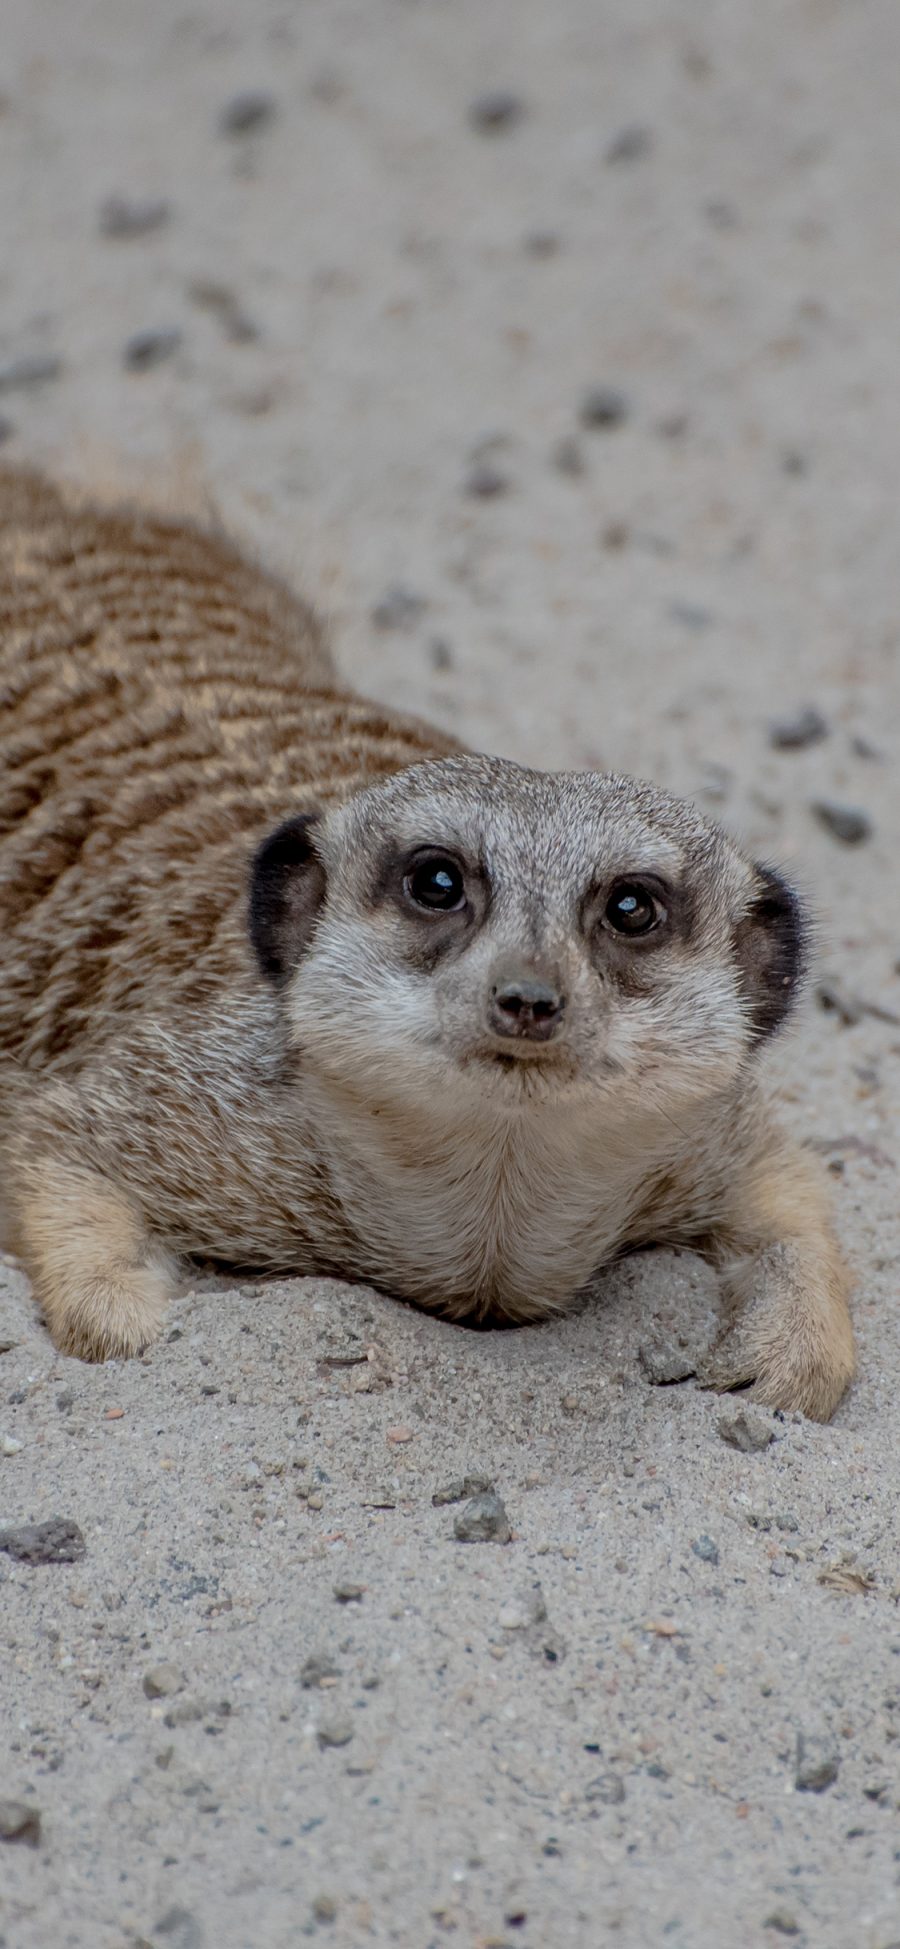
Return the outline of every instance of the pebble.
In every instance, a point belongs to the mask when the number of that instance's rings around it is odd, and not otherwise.
[[[691,1543],[691,1551],[699,1559],[712,1565],[718,1565],[720,1560],[718,1547],[713,1540],[707,1534],[703,1534]]]
[[[188,295],[193,303],[216,316],[226,338],[232,343],[251,343],[259,337],[259,329],[243,309],[236,295],[228,286],[211,279],[196,279],[188,287]]]
[[[102,235],[114,240],[128,240],[144,236],[160,228],[168,221],[171,214],[171,205],[164,199],[130,198],[114,194],[105,199],[101,206],[99,216],[99,228]]]
[[[410,1426],[401,1424],[388,1429],[385,1438],[390,1445],[403,1445],[409,1443],[415,1438],[415,1432]]]
[[[606,151],[605,160],[613,164],[633,162],[645,158],[653,149],[653,135],[650,129],[640,124],[630,124],[622,128],[611,141]]]
[[[354,1726],[349,1716],[345,1713],[335,1713],[321,1720],[317,1729],[317,1737],[320,1748],[338,1748],[350,1743],[354,1734]]]
[[[463,482],[463,491],[468,497],[486,499],[495,498],[509,492],[511,485],[510,479],[504,472],[489,461],[482,461],[473,466]]]
[[[334,1596],[338,1603],[345,1604],[356,1602],[361,1602],[368,1586],[347,1581],[342,1581],[334,1584],[333,1589]]]
[[[797,1734],[796,1749],[795,1788],[802,1791],[822,1792],[835,1782],[838,1776],[840,1761],[837,1747],[828,1735],[804,1735],[801,1731]]]
[[[85,1555],[86,1547],[83,1535],[78,1525],[71,1519],[56,1517],[42,1522],[0,1530],[0,1549],[19,1561],[34,1565],[77,1562]]]
[[[540,1582],[535,1582],[528,1590],[506,1602],[499,1612],[498,1623],[504,1631],[518,1631],[527,1630],[547,1620],[547,1609]]]
[[[70,1389],[65,1389],[56,1396],[55,1403],[57,1408],[61,1413],[67,1411],[73,1407],[76,1398],[74,1390]]]
[[[647,1379],[654,1385],[668,1385],[682,1381],[692,1376],[696,1372],[697,1357],[675,1341],[662,1340],[640,1346],[638,1357]]]
[[[830,727],[828,721],[815,706],[806,706],[793,715],[771,721],[769,728],[769,743],[773,748],[783,750],[796,750],[808,748],[828,738]]]
[[[7,1457],[13,1457],[22,1451],[23,1443],[14,1437],[3,1435],[0,1439],[0,1455]]]
[[[371,621],[379,630],[410,629],[417,623],[428,606],[427,599],[404,585],[397,584],[391,586],[371,610]]]
[[[220,133],[228,137],[233,137],[259,133],[273,121],[276,111],[275,98],[264,90],[247,90],[234,95],[221,112],[218,125]]]
[[[545,229],[537,229],[526,234],[523,240],[523,247],[529,255],[539,259],[547,259],[558,254],[561,244],[559,233]]]
[[[599,385],[589,389],[583,397],[579,413],[580,423],[586,428],[592,430],[610,430],[624,424],[629,412],[629,402],[623,392],[611,386]]]
[[[430,639],[428,646],[428,653],[432,667],[437,672],[446,672],[454,667],[454,658],[452,648],[446,638],[436,636]]]
[[[779,1934],[790,1937],[800,1933],[800,1925],[792,1912],[785,1909],[778,1908],[765,1917],[763,1926]]]
[[[27,1803],[0,1797],[0,1840],[35,1847],[39,1845],[41,1834],[41,1816],[38,1809]]]
[[[0,391],[28,390],[58,379],[62,372],[62,361],[54,355],[33,354],[24,356],[0,366]]]
[[[204,1949],[205,1936],[201,1924],[189,1910],[174,1904],[154,1923],[152,1931],[153,1949],[161,1938],[167,1949]]]
[[[322,1681],[340,1676],[340,1669],[329,1652],[323,1651],[310,1654],[301,1669],[300,1680],[303,1689],[313,1689],[321,1685]]]
[[[572,435],[562,436],[553,448],[551,457],[553,464],[559,472],[570,478],[577,478],[583,476],[586,470],[582,449],[577,439]]]
[[[861,998],[851,993],[839,979],[825,978],[816,983],[815,998],[822,1011],[835,1014],[843,1026],[848,1027],[855,1026],[862,1020],[866,1010]]]
[[[584,1789],[584,1800],[609,1805],[618,1805],[625,1801],[626,1795],[625,1783],[620,1776],[613,1772],[597,1775]]]
[[[211,1722],[229,1718],[232,1710],[230,1702],[225,1700],[218,1701],[186,1699],[168,1710],[164,1716],[164,1725],[169,1729],[175,1729],[182,1726],[203,1721]],[[220,1730],[210,1724],[207,1730]]]
[[[774,1440],[774,1429],[761,1411],[748,1407],[733,1414],[719,1414],[716,1424],[718,1433],[725,1442],[744,1453],[764,1451]]]
[[[709,627],[713,621],[712,611],[702,605],[679,599],[669,603],[668,613],[672,620],[691,630],[702,631]]]
[[[525,114],[525,105],[523,99],[510,90],[504,89],[495,89],[481,94],[473,100],[468,109],[468,120],[471,127],[481,134],[495,134],[508,131],[521,122]]]
[[[143,1692],[147,1698],[152,1700],[173,1696],[183,1689],[184,1679],[178,1668],[171,1663],[163,1663],[146,1670],[142,1683]]]
[[[126,343],[123,355],[123,362],[127,370],[138,372],[149,370],[170,358],[182,344],[182,334],[179,328],[147,329],[134,335]]]
[[[322,1893],[315,1896],[312,1903],[312,1912],[315,1922],[329,1924],[336,1920],[338,1912],[338,1904],[334,1897],[329,1894]]]
[[[452,1504],[493,1491],[494,1487],[493,1480],[485,1475],[470,1473],[459,1479],[455,1479],[435,1490],[431,1498],[432,1506],[438,1507]]]
[[[865,841],[871,836],[873,828],[870,816],[861,808],[844,805],[831,800],[812,801],[811,810],[822,826],[840,843],[847,845],[856,845]]]
[[[454,1521],[454,1535],[457,1541],[472,1543],[491,1541],[504,1544],[511,1540],[511,1532],[506,1510],[500,1497],[493,1491],[473,1496]]]

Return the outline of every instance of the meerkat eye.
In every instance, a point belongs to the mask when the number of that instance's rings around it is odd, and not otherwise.
[[[461,910],[465,905],[465,885],[462,871],[456,861],[444,855],[436,853],[421,857],[411,866],[404,879],[404,891],[415,906],[430,912],[448,913]]]
[[[613,886],[604,909],[603,923],[608,930],[620,936],[631,938],[647,935],[661,924],[667,917],[667,910],[659,898],[647,887],[636,881],[622,880]]]

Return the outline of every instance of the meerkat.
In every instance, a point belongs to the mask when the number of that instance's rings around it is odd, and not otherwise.
[[[780,1128],[761,1058],[788,1014],[803,972],[806,928],[796,894],[687,802],[628,777],[587,772],[551,775],[460,749],[452,739],[342,689],[312,610],[214,536],[137,513],[94,512],[31,475],[0,475],[0,1131],[6,1243],[22,1260],[56,1345],[89,1360],[133,1355],[158,1336],[180,1265],[195,1258],[254,1269],[355,1278],[454,1319],[523,1323],[558,1314],[616,1254],[646,1243],[680,1243],[706,1253],[720,1270],[727,1304],[723,1330],[698,1377],[715,1388],[748,1387],[767,1405],[829,1419],[854,1372],[847,1274],[831,1229],[821,1165]]]

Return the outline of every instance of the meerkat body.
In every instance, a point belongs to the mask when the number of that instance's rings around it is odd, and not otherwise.
[[[689,805],[632,780],[593,774],[548,775],[460,752],[448,738],[341,691],[311,611],[213,537],[146,518],[78,510],[35,478],[0,474],[0,1112],[6,1240],[21,1256],[58,1345],[91,1358],[134,1352],[158,1334],[180,1257],[365,1279],[451,1316],[527,1320],[561,1310],[600,1265],[631,1244],[679,1240],[707,1251],[722,1268],[732,1314],[702,1377],[718,1387],[751,1383],[764,1401],[828,1418],[854,1370],[846,1275],[829,1228],[821,1170],[777,1128],[759,1072],[758,1048],[786,1013],[803,960],[796,900]]]

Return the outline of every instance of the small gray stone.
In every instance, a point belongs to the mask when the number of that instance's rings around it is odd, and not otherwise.
[[[170,218],[171,208],[165,199],[139,198],[135,199],[113,194],[100,207],[99,228],[102,235],[114,240],[129,240],[144,236],[162,227]]]
[[[312,1904],[312,1911],[315,1921],[322,1924],[330,1924],[336,1920],[338,1912],[338,1905],[336,1900],[331,1894],[321,1893],[314,1897]]]
[[[838,1750],[833,1740],[827,1735],[806,1735],[801,1732],[797,1734],[796,1751],[795,1786],[800,1791],[822,1792],[835,1782],[838,1776],[840,1761]]]
[[[589,389],[582,399],[579,416],[582,425],[589,430],[611,430],[622,425],[628,417],[629,403],[624,393],[612,386],[599,385]]]
[[[849,991],[839,979],[826,977],[817,982],[814,993],[817,1003],[824,1012],[836,1015],[843,1027],[855,1027],[863,1018],[866,1012],[862,999]]]
[[[162,1663],[145,1671],[142,1683],[143,1692],[148,1699],[154,1700],[175,1695],[184,1688],[184,1680],[182,1674],[173,1663]]]
[[[508,492],[511,485],[508,475],[489,461],[480,461],[470,469],[463,483],[463,491],[468,497],[485,499],[496,498]]]
[[[127,370],[134,372],[144,372],[168,360],[178,349],[182,341],[182,334],[179,328],[147,329],[134,335],[126,343],[122,359]]]
[[[41,1816],[38,1809],[27,1803],[0,1797],[0,1840],[11,1843],[25,1845],[35,1848],[39,1845],[41,1836]]]
[[[370,615],[373,623],[379,630],[412,629],[428,607],[427,599],[416,592],[400,584],[391,586],[373,608]]]
[[[621,1777],[612,1771],[598,1775],[587,1786],[584,1791],[585,1801],[609,1805],[620,1805],[626,1798],[625,1784]]]
[[[760,1411],[747,1407],[733,1414],[719,1414],[716,1424],[719,1435],[724,1441],[744,1453],[764,1451],[774,1441],[774,1430],[769,1421]]]
[[[653,135],[651,130],[641,124],[631,124],[623,127],[611,141],[606,151],[605,160],[613,164],[634,162],[645,158],[653,149]]]
[[[505,89],[494,89],[477,96],[469,106],[468,119],[470,126],[479,133],[493,135],[509,131],[523,119],[525,112],[525,103],[513,91]]]
[[[806,706],[793,715],[771,721],[769,728],[769,743],[773,748],[783,750],[797,750],[807,748],[824,740],[829,734],[830,727],[828,721],[815,706]]]
[[[337,1602],[343,1605],[362,1602],[367,1586],[349,1581],[341,1581],[334,1584],[333,1593]]]
[[[201,1924],[191,1912],[181,1906],[173,1905],[154,1923],[152,1933],[154,1949],[158,1942],[165,1943],[165,1949],[203,1949],[205,1937]]]
[[[273,122],[276,111],[275,101],[271,93],[261,90],[246,90],[235,95],[224,107],[219,118],[219,132],[229,138],[259,133]]]
[[[713,619],[712,612],[703,605],[680,599],[676,599],[669,604],[668,612],[672,620],[691,630],[699,632],[711,626]]]
[[[559,472],[570,478],[578,478],[585,474],[585,462],[580,444],[573,435],[565,435],[558,441],[552,451],[553,464]]]
[[[829,800],[813,801],[811,809],[821,825],[840,843],[852,846],[862,843],[870,837],[873,829],[871,817],[864,810]]]
[[[354,1733],[354,1724],[347,1713],[336,1712],[321,1720],[317,1728],[317,1737],[320,1748],[338,1748],[347,1744],[352,1740]]]
[[[434,1492],[431,1499],[434,1507],[450,1505],[464,1500],[468,1497],[474,1497],[491,1492],[494,1488],[493,1480],[488,1476],[476,1473],[468,1473],[462,1478],[454,1479]]]
[[[707,1534],[703,1534],[691,1543],[691,1552],[700,1559],[712,1565],[718,1565],[720,1559],[718,1546]]]
[[[785,1909],[780,1908],[771,1912],[765,1919],[763,1926],[779,1934],[790,1937],[798,1935],[800,1931],[800,1926],[792,1912]]]
[[[79,1527],[73,1520],[57,1517],[39,1523],[23,1525],[0,1530],[0,1549],[19,1561],[32,1565],[77,1562],[85,1555],[86,1547],[83,1535]]]
[[[474,1543],[490,1541],[505,1544],[511,1540],[511,1532],[506,1510],[500,1497],[494,1491],[473,1496],[454,1521],[454,1535],[456,1540],[467,1543]]]
[[[680,1382],[695,1374],[697,1358],[675,1341],[661,1340],[640,1346],[638,1358],[647,1378],[653,1385],[669,1385]]]
[[[547,1609],[540,1583],[536,1582],[528,1589],[506,1601],[499,1613],[498,1622],[503,1630],[513,1632],[526,1631],[547,1621]]]
[[[529,255],[539,259],[545,259],[555,256],[559,252],[561,240],[559,234],[553,231],[544,229],[538,229],[528,233],[523,240],[524,249]]]
[[[58,379],[62,371],[62,361],[54,355],[33,354],[24,356],[0,366],[0,391],[29,390]]]
[[[330,1679],[340,1676],[340,1668],[328,1652],[323,1651],[310,1654],[301,1669],[300,1678],[301,1685],[305,1690],[319,1687],[323,1679]]]
[[[65,1389],[56,1396],[55,1405],[60,1412],[66,1412],[74,1405],[76,1397],[73,1389]]]

